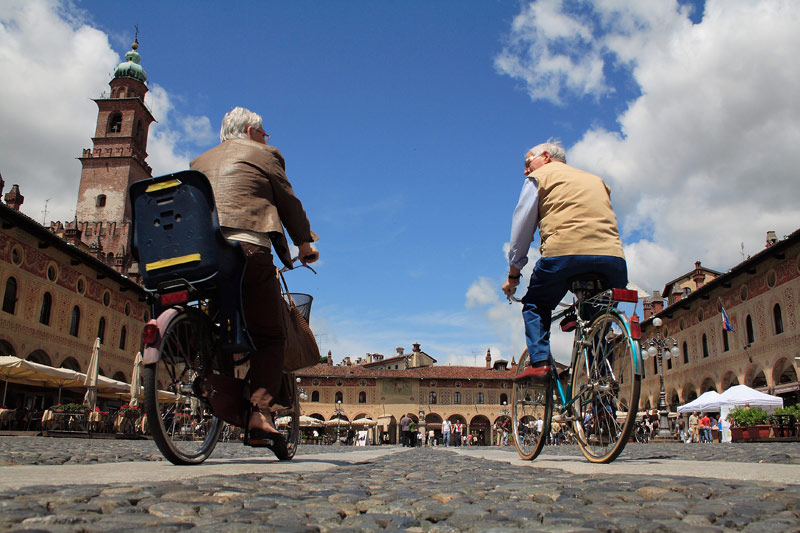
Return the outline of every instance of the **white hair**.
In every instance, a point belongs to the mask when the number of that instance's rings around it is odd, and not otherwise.
[[[247,109],[240,107],[236,107],[224,116],[220,131],[220,142],[235,138],[248,138],[247,131],[248,126],[256,129],[260,128],[262,124],[262,117],[259,115]]]
[[[526,153],[526,157],[529,155],[535,157],[545,152],[549,154],[551,160],[566,163],[566,158],[565,151],[560,140],[551,138],[546,142],[535,146]]]

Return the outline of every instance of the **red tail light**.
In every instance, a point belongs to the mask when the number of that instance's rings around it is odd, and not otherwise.
[[[180,291],[161,295],[160,299],[162,306],[166,306],[178,304],[188,301],[188,291],[184,290],[185,291]]]
[[[637,340],[641,338],[641,326],[637,315],[633,315],[630,320],[630,324],[631,336],[632,338]]]
[[[157,325],[154,320],[149,323],[145,325],[142,335],[143,343],[147,345],[153,344],[157,342],[159,335],[159,330]]]
[[[615,288],[612,291],[612,299],[615,301],[636,303],[638,300],[638,295],[637,291],[633,290]]]

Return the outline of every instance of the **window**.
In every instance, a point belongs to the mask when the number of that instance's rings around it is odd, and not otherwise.
[[[725,352],[729,351],[729,344],[728,331],[724,329],[722,331],[723,347],[723,351]]]
[[[125,326],[122,326],[120,334],[119,347],[120,350],[125,350],[126,348],[126,341],[127,331]]]
[[[484,404],[485,402],[484,393],[480,392],[478,393],[477,394],[477,398],[476,403],[479,404]]]
[[[118,133],[121,131],[122,117],[121,113],[116,112],[111,114],[109,118],[109,122],[108,131],[110,133]]]
[[[337,391],[335,394],[335,403],[343,402],[343,394],[341,391]]]
[[[773,311],[773,315],[775,331],[776,335],[783,333],[784,330],[782,320],[782,314],[781,309],[779,304],[775,304]]]
[[[40,312],[40,316],[39,323],[46,325],[50,325],[51,310],[52,304],[52,297],[49,292],[45,292],[43,296],[41,308]]]
[[[670,370],[672,369],[672,359],[670,358],[666,358],[667,368],[665,369]]]
[[[72,311],[71,322],[69,331],[71,336],[78,337],[79,333],[80,319],[80,310],[78,306],[75,306]]]
[[[656,356],[657,357],[653,357],[653,371],[654,375],[658,374],[658,357]]]
[[[748,345],[754,343],[754,331],[753,326],[752,319],[749,314],[746,318],[746,332]]]
[[[320,400],[319,390],[313,390],[311,396],[311,402],[319,402]]]
[[[13,277],[9,277],[6,283],[2,308],[4,312],[14,314],[17,300],[17,280]]]
[[[682,346],[683,356],[684,363],[687,364],[689,363],[689,358],[688,345],[685,341]]]
[[[100,344],[104,344],[104,338],[105,332],[106,322],[104,317],[101,317],[99,321],[97,334],[97,338],[99,339]]]
[[[360,391],[358,397],[358,403],[361,404],[366,404],[367,402],[367,396],[365,391]]]
[[[702,343],[703,357],[705,358],[709,357],[709,353],[707,335],[703,333],[702,339]]]
[[[436,392],[432,391],[430,393],[429,391],[428,403],[431,404],[436,404],[437,402],[437,396]]]
[[[453,403],[457,405],[461,404],[461,393],[459,392],[455,392],[454,395],[453,399]]]
[[[96,207],[105,207],[106,203],[106,195],[102,194],[101,194],[96,197]]]
[[[506,394],[504,393],[500,395],[500,404],[503,405],[507,405],[508,403],[508,399]]]

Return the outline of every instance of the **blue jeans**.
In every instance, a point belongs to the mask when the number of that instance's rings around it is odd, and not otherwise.
[[[526,341],[530,356],[530,363],[548,360],[550,356],[550,332],[552,311],[569,290],[567,281],[578,274],[597,273],[606,276],[611,288],[624,288],[627,284],[627,267],[624,259],[610,256],[576,255],[572,256],[544,257],[539,259],[533,270],[527,292],[523,298],[523,318],[525,323]]]
[[[444,443],[446,447],[449,447],[450,443],[450,432],[445,432],[444,434],[443,432],[443,437]]]

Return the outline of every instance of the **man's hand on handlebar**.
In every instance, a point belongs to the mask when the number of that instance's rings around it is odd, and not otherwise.
[[[304,266],[310,263],[316,262],[319,258],[319,252],[311,246],[311,243],[304,243],[299,246],[299,250],[298,257]]]
[[[506,280],[502,286],[502,291],[506,296],[510,303],[512,299],[519,301],[515,298],[513,298],[516,288],[520,283],[520,279],[521,275],[520,270],[513,266],[510,266],[508,276]]]

